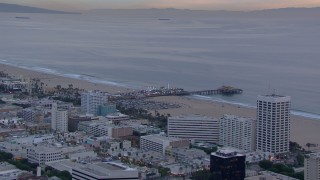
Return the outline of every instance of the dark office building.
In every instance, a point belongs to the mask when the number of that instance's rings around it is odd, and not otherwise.
[[[245,155],[239,154],[237,152],[227,151],[218,151],[216,152],[211,154],[210,159],[210,171],[220,177],[219,179],[224,180],[244,180],[245,176]]]

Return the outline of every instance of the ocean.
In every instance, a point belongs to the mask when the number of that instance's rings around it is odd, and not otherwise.
[[[16,14],[0,13],[0,62],[39,71],[108,84],[140,89],[152,86],[158,87],[163,86],[179,87],[189,90],[198,90],[215,89],[225,85],[233,86],[244,90],[243,95],[196,97],[205,100],[220,101],[254,107],[257,95],[275,93],[292,97],[293,114],[320,119],[320,21],[316,18],[233,17],[178,15],[162,13],[148,15],[149,11],[135,16],[120,16],[116,14],[86,13],[79,15],[40,14],[24,14],[31,19],[18,19]],[[164,21],[158,18],[167,18]]]

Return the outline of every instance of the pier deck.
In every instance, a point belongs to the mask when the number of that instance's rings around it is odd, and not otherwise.
[[[179,88],[165,89],[167,88],[148,90],[142,90],[137,92],[123,93],[115,95],[109,97],[109,100],[112,101],[130,99],[137,99],[153,97],[166,96],[181,96],[198,95],[202,95],[206,96],[207,95],[229,95],[240,94],[244,93],[242,89],[238,89],[230,86],[221,86],[223,87],[213,90],[192,91],[186,91],[181,88]]]
[[[221,88],[213,90],[209,90],[195,91],[189,92],[189,95],[219,95],[219,94],[223,95],[227,95],[242,94],[244,90],[236,88],[229,86],[222,86]]]

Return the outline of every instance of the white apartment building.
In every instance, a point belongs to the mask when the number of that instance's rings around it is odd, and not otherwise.
[[[304,163],[304,179],[307,180],[316,180],[320,179],[320,153],[311,153],[313,154],[306,155]]]
[[[268,152],[276,154],[289,152],[290,130],[290,114],[291,98],[288,96],[282,96],[273,94],[269,95],[258,96],[257,103],[257,120],[256,143],[256,149],[264,152]]]
[[[172,117],[168,118],[168,136],[171,137],[177,137],[182,138],[189,139],[193,141],[203,142],[218,143],[219,141],[219,132],[220,120],[212,117],[203,116],[199,115],[180,115],[182,116]]]
[[[115,123],[120,123],[118,122],[129,120],[129,116],[121,113],[113,113],[111,114],[110,114],[106,116],[107,120],[111,121]]]
[[[46,134],[48,135],[35,136],[33,140],[33,144],[44,143],[44,142],[51,143],[55,142],[55,138],[53,134]]]
[[[220,129],[219,144],[223,146],[229,146],[235,148],[240,149],[246,152],[251,152],[255,151],[256,146],[255,142],[256,138],[256,128],[255,121],[251,119],[239,117],[231,115],[225,115],[221,118],[220,123]]]
[[[95,131],[93,135],[98,136],[106,136],[114,138],[118,138],[132,135],[133,133],[133,131],[131,127],[125,126],[106,125],[100,125],[95,128]]]
[[[25,108],[27,109],[23,109],[22,112],[22,116],[25,121],[29,122],[33,122],[40,123],[38,122],[37,121],[37,117],[39,116],[43,116],[44,114],[45,113],[41,110],[39,110],[35,108]]]
[[[78,126],[78,131],[83,131],[87,133],[88,134],[96,136],[96,135],[100,134],[100,133],[98,129],[99,126],[103,126],[109,124],[109,122],[107,121],[96,120],[92,121],[84,121],[79,123]]]
[[[36,163],[40,165],[41,166],[48,162],[56,161],[59,160],[63,159],[62,150],[53,146],[43,145],[38,144],[37,146],[31,146],[27,148],[27,155],[28,161],[32,163]]]
[[[158,135],[149,135],[145,136],[141,136],[140,139],[140,149],[143,150],[150,150],[165,154],[165,151],[167,147],[171,146],[172,148],[189,147],[190,141],[187,139],[182,139],[173,137],[169,137]]]
[[[108,121],[103,121],[100,120],[96,121],[90,121],[80,122],[78,125],[78,130],[86,132],[88,134],[95,136],[106,136],[114,138],[118,138],[132,135],[133,131],[131,127],[127,126],[118,126],[113,124],[109,124]]]
[[[89,114],[97,115],[98,114],[98,110],[100,105],[103,105],[108,103],[108,100],[109,94],[104,92],[96,91],[89,91],[81,94],[81,108],[82,112]]]
[[[67,103],[62,101],[54,100],[45,99],[41,99],[41,100],[35,102],[35,105],[40,106],[45,109],[50,110],[52,109],[52,105],[55,104],[57,104],[58,109],[63,110],[69,110],[74,107],[73,104],[74,103]]]
[[[51,121],[51,128],[56,131],[63,132],[68,132],[68,111],[64,110],[58,110],[57,105],[55,102],[52,106],[52,110],[51,112],[52,116]]]

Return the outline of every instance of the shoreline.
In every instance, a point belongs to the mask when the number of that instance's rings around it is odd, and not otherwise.
[[[199,114],[209,116],[216,118],[220,118],[225,114],[229,114],[238,116],[246,118],[256,119],[256,108],[250,108],[221,102],[203,101],[188,97],[157,97],[151,99],[151,100],[169,103],[180,103],[183,107],[178,109],[173,109],[157,110],[161,114],[169,114],[173,116],[192,114]],[[302,146],[303,148],[307,149],[306,143],[320,144],[320,121],[318,120],[303,117],[294,115],[291,115],[291,141],[296,142]],[[320,151],[320,146],[315,148],[311,148],[310,150]]]
[[[110,93],[121,92],[126,92],[134,90],[140,90],[141,86],[140,88],[136,87],[131,87],[127,85],[119,83],[112,81],[101,80],[97,77],[92,76],[84,74],[61,73],[55,70],[50,69],[41,67],[36,67],[34,70],[33,67],[24,66],[8,63],[7,64],[7,60],[0,59],[0,65],[17,68],[23,70],[35,72],[44,74],[45,75],[49,75],[56,76],[62,78],[70,79],[75,81],[79,81],[86,82],[92,84],[98,89],[95,90],[100,90],[104,91],[109,89],[108,93],[109,91]],[[246,104],[239,102],[225,101],[227,100],[221,99],[211,98],[210,96],[206,96],[196,95],[191,98],[197,99],[202,101],[206,101],[213,102],[229,104],[246,108],[254,108],[255,110],[255,106],[253,105]],[[320,121],[320,114],[305,111],[293,109],[291,109],[291,114],[295,116],[301,116],[299,117]],[[89,90],[94,90],[92,89],[88,89],[79,87],[79,88]],[[101,87],[101,86],[105,86],[106,87]],[[35,77],[30,77],[33,78]]]
[[[39,70],[32,70],[32,68],[26,67],[21,67],[13,65],[6,63],[0,62],[0,70],[5,72],[12,76],[23,78],[37,78],[41,80],[45,85],[45,88],[48,89],[56,87],[57,85],[61,85],[63,87],[68,87],[69,84],[73,84],[75,88],[76,87],[81,89],[90,90],[97,90],[106,91],[110,93],[122,92],[126,92],[130,90],[131,90],[131,88],[118,85],[114,84],[113,85],[105,83],[94,82],[90,82],[90,80],[89,80],[73,77],[72,77],[70,73],[70,77],[67,77],[63,74],[57,74],[48,72],[44,72]]]
[[[256,109],[256,107],[248,104],[240,103],[236,102],[232,102],[226,101],[222,99],[218,100],[206,98],[198,97],[198,94],[197,97],[193,96],[189,98],[191,98],[206,101],[216,103],[229,104],[231,105],[243,107],[243,108]],[[307,112],[294,109],[290,109],[292,110],[290,111],[292,116],[298,116],[304,118],[311,119],[316,121],[320,121],[320,114],[312,113]],[[303,114],[305,115],[302,115]]]
[[[165,114],[169,113],[173,116],[184,114],[198,114],[212,116],[219,119],[224,114],[230,114],[255,119],[256,115],[256,111],[254,107],[247,107],[240,104],[234,104],[226,102],[220,102],[192,97],[170,96],[162,96],[148,99],[162,102],[179,104],[182,108],[157,110],[160,113]],[[97,82],[92,82],[88,79],[83,79],[68,77],[61,75],[45,72],[36,71],[31,68],[23,68],[12,65],[8,65],[8,63],[0,62],[0,70],[17,77],[22,76],[25,78],[39,78],[44,83],[46,88],[49,89],[60,85],[67,88],[69,84],[73,84],[74,87],[87,90],[97,90],[106,91],[110,93],[123,92],[127,92],[134,89],[127,87],[123,87],[110,84],[104,84]],[[306,148],[306,143],[320,144],[320,120],[309,118],[292,114],[291,117],[291,141],[299,143],[302,147]]]

